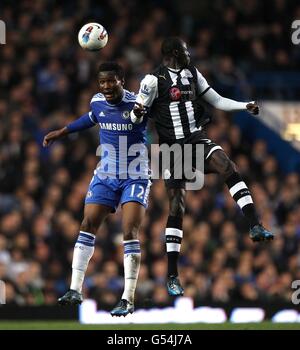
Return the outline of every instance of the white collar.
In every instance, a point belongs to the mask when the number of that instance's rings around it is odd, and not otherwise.
[[[182,70],[183,69],[175,69],[168,67],[167,68],[168,70],[172,72],[176,73]]]

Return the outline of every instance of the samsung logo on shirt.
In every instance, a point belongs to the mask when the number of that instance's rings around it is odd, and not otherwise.
[[[101,123],[103,122],[99,123],[99,124],[101,128],[102,129],[116,131],[129,131],[133,129],[133,124],[127,124],[109,123]]]

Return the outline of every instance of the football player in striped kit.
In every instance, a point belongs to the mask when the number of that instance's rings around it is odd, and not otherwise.
[[[249,223],[250,231],[250,238],[254,241],[267,241],[273,239],[274,235],[265,229],[260,222],[254,206],[251,194],[247,186],[241,177],[236,166],[228,157],[222,148],[206,137],[205,126],[211,120],[207,116],[201,103],[202,99],[214,107],[224,111],[232,112],[246,110],[255,115],[259,113],[259,106],[254,102],[240,102],[220,96],[208,83],[196,67],[190,64],[190,55],[185,42],[176,37],[170,37],[163,41],[161,49],[163,60],[162,64],[151,74],[147,74],[141,83],[135,106],[131,114],[131,118],[134,123],[140,123],[148,116],[154,119],[159,137],[159,143],[171,145],[177,143],[181,145],[190,144],[194,145],[199,144],[204,144],[204,167],[205,173],[218,173],[223,177],[233,198],[241,209]],[[170,295],[183,295],[184,291],[178,278],[177,264],[183,235],[182,223],[185,207],[184,203],[186,179],[182,175],[182,179],[177,179],[174,175],[175,163],[169,172],[171,176],[165,180],[170,206],[168,219],[165,233],[166,239],[166,247],[168,258],[168,267],[167,288]],[[148,110],[144,114],[144,108]]]
[[[138,231],[146,210],[151,183],[149,176],[148,159],[145,143],[146,139],[146,123],[133,124],[130,119],[130,112],[135,104],[136,96],[123,88],[124,82],[124,72],[121,66],[114,62],[105,62],[100,65],[98,73],[99,89],[100,93],[93,96],[90,104],[91,110],[64,128],[50,132],[45,136],[43,144],[46,147],[63,136],[99,125],[99,135],[101,147],[101,161],[95,170],[86,195],[83,220],[81,224],[78,238],[74,249],[72,267],[72,276],[70,289],[65,295],[58,299],[60,305],[71,305],[82,304],[82,287],[86,270],[93,254],[97,230],[109,214],[116,211],[119,203],[122,207],[122,226],[124,241],[124,291],[120,301],[111,312],[112,316],[124,316],[134,311],[134,298],[141,258],[140,244],[138,238]],[[139,171],[133,166],[130,171],[130,166],[138,157],[139,163]],[[135,147],[137,155],[130,155],[129,150],[131,146]]]

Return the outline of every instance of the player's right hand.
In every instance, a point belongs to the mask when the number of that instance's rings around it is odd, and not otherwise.
[[[146,113],[147,111],[146,109],[141,103],[135,102],[135,107],[134,105],[133,111],[136,117],[139,118],[143,117]]]
[[[43,146],[46,147],[50,146],[54,141],[62,137],[67,134],[67,129],[65,128],[61,128],[63,129],[56,130],[48,133],[44,138],[43,142]]]
[[[259,113],[259,107],[257,103],[255,102],[251,102],[247,104],[246,107],[248,111],[249,112],[254,115],[258,115]]]

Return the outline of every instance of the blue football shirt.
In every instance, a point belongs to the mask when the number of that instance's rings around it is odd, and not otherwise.
[[[100,140],[100,149],[97,150],[97,155],[101,155],[101,160],[97,167],[96,172],[97,176],[101,178],[114,177],[123,179],[130,178],[148,178],[149,174],[148,161],[148,154],[146,144],[146,118],[139,124],[132,123],[130,117],[130,112],[133,108],[137,97],[132,93],[124,89],[124,93],[121,102],[117,104],[110,104],[105,98],[103,94],[99,93],[93,96],[91,100],[91,109],[89,116],[92,122],[100,126],[99,134]]]

